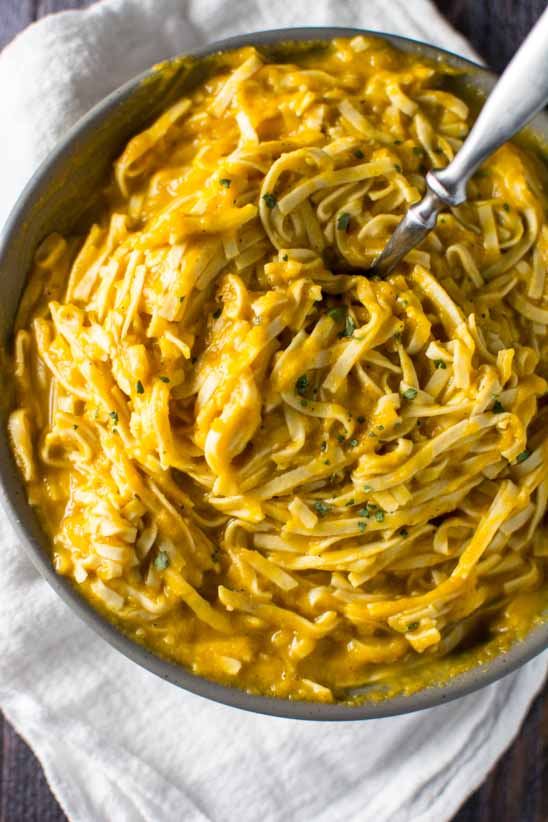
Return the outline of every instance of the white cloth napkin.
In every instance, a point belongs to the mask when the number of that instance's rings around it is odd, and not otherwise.
[[[0,572],[2,576],[0,607],[0,699],[3,710],[39,756],[52,789],[73,822],[206,822],[338,822],[444,822],[479,784],[518,731],[523,718],[546,673],[546,655],[498,683],[448,705],[400,718],[336,724],[308,723],[253,715],[208,702],[175,688],[123,658],[92,632],[57,598],[22,555],[7,520],[0,518]],[[0,218],[2,222],[25,180],[71,124],[106,93],[148,65],[185,50],[234,33],[283,26],[312,25],[361,26],[413,36],[474,57],[468,44],[445,24],[428,0],[302,0],[290,3],[285,0],[105,0],[83,12],[64,12],[33,25],[0,56],[0,94],[3,109],[0,127],[1,188]]]

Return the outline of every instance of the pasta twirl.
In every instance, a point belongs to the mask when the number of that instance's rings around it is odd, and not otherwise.
[[[513,637],[539,612],[543,597],[548,489],[547,335],[548,321],[546,200],[533,154],[510,144],[501,148],[470,183],[468,202],[440,216],[436,230],[385,279],[363,277],[405,210],[423,195],[425,170],[450,161],[470,126],[469,107],[449,90],[451,70],[398,52],[377,39],[357,37],[277,63],[250,47],[221,56],[205,81],[132,140],[115,163],[103,210],[85,238],[49,236],[38,249],[16,323],[13,371],[16,398],[7,428],[29,495],[51,539],[54,566],[127,633],[198,673],[260,693],[316,700],[342,699],[352,690],[421,670],[484,638]]]

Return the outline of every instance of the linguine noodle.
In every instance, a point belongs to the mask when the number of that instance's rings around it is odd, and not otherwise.
[[[469,106],[447,90],[452,70],[394,50],[380,40],[355,37],[277,64],[250,47],[219,56],[206,81],[131,140],[115,164],[102,214],[84,239],[51,234],[39,247],[17,318],[13,367],[17,395],[9,421],[10,440],[29,495],[50,537],[55,568],[72,579],[82,594],[134,637],[199,674],[270,695],[329,701],[425,661],[455,654],[478,635],[505,633],[514,628],[530,593],[542,588],[547,551],[544,518],[548,496],[548,410],[538,402],[547,391],[548,237],[539,168],[533,154],[508,143],[470,181],[468,202],[441,215],[436,230],[385,279],[364,277],[407,207],[423,196],[425,171],[448,164],[470,128]]]

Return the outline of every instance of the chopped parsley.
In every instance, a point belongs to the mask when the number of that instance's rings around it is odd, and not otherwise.
[[[359,424],[363,424],[364,423],[366,418],[365,417],[360,415],[360,416],[357,417],[357,421]]]
[[[301,399],[300,404],[303,407],[307,407],[308,405],[308,400],[304,399]]]
[[[161,381],[164,383],[170,383],[170,378],[166,376],[160,376],[159,379]]]
[[[361,533],[365,532],[367,525],[367,523],[361,521],[358,523],[358,527]]]
[[[400,531],[400,536],[404,537],[405,539],[408,535],[408,533],[407,529],[403,528]]]
[[[337,222],[337,228],[338,230],[346,232],[348,229],[351,217],[351,216],[348,212],[344,212],[339,215]]]
[[[321,452],[324,453],[327,451],[328,445],[327,441],[323,441],[321,444]]]
[[[365,155],[361,149],[354,149],[353,152],[354,156],[358,159],[363,159]]]
[[[345,318],[347,313],[347,310],[346,306],[339,306],[328,311],[328,316],[337,322]]]
[[[440,369],[445,370],[447,366],[444,360],[440,359],[438,359],[434,360],[435,369]]]
[[[262,196],[262,198],[269,209],[273,209],[277,203],[277,199],[274,195],[270,193],[267,193]]]
[[[349,443],[350,447],[354,448],[355,447],[358,445],[358,440],[354,438],[352,439],[351,439]]]
[[[144,388],[142,382],[139,380],[137,380],[136,385],[136,393],[139,394],[143,394],[144,392]]]
[[[308,376],[305,374],[299,377],[296,381],[295,385],[295,389],[298,394],[302,396],[304,395],[309,385]]]
[[[74,430],[78,430],[78,424],[73,424],[73,428]]]
[[[184,294],[183,296],[179,296],[179,301],[181,304],[184,300],[185,298]]]
[[[289,259],[288,255],[286,254],[284,254],[282,258],[283,261],[287,262]]]
[[[354,322],[351,316],[347,315],[346,317],[344,330],[338,335],[341,338],[348,337],[352,337],[356,327]]]
[[[222,312],[222,308],[220,307],[214,311],[212,315],[214,319],[216,319],[220,317]]]
[[[380,424],[379,423],[376,427],[378,430],[383,431],[384,429],[384,425]]]
[[[394,145],[398,145],[402,144],[403,141],[400,139],[398,139],[394,141]]]
[[[418,155],[418,156],[422,155],[423,151],[422,148],[418,147],[419,146],[414,146],[412,150],[414,154]]]
[[[341,443],[343,443],[345,440],[345,436],[341,434],[338,434],[337,436],[337,440]]]
[[[400,165],[399,164],[395,164],[394,167],[395,171],[399,173],[403,172],[402,171],[402,169]]]
[[[354,498],[352,498],[346,502],[345,505],[348,506],[352,506],[356,503],[355,502]]]
[[[231,179],[225,178],[221,178],[219,182],[220,182],[220,185],[226,188],[230,188],[231,183]]]
[[[407,625],[407,629],[408,631],[412,631],[416,630],[419,626],[419,622],[412,622]]]
[[[113,421],[113,425],[117,425],[119,421],[118,415],[116,411],[113,411],[109,413],[109,415]]]
[[[330,465],[330,461],[331,460],[327,459],[323,461],[323,464],[328,465]]]
[[[505,410],[500,400],[496,399],[493,405],[492,409],[493,413],[501,413]]]
[[[365,493],[370,492],[372,489],[372,487],[368,485],[365,485],[363,489]]]
[[[519,454],[516,459],[518,463],[520,463],[526,460],[529,456],[529,451],[525,450]]]
[[[358,512],[358,516],[368,518],[370,518],[371,514],[371,513],[368,507],[367,506],[363,508],[361,508]]]
[[[375,512],[375,518],[377,522],[382,522],[384,521],[384,517],[385,515],[383,510],[380,509]]]
[[[160,551],[154,560],[154,565],[156,569],[160,570],[164,570],[168,567],[169,563],[169,558],[168,554],[164,551]]]
[[[319,502],[314,503],[314,508],[317,513],[321,517],[325,516],[331,509],[331,507],[322,501],[317,501]]]
[[[510,211],[510,207],[508,203],[505,202],[504,204],[503,202],[503,206],[502,206],[505,211],[508,212]]]
[[[403,397],[408,400],[411,401],[415,399],[417,395],[417,389],[413,388],[407,388],[403,393]]]

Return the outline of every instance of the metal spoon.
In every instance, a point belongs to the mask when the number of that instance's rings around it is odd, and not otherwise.
[[[410,207],[372,268],[366,273],[383,275],[390,272],[405,255],[422,241],[436,224],[438,214],[449,206],[456,206],[466,200],[466,186],[469,179],[485,159],[523,127],[538,111],[548,103],[548,8],[542,15],[521,46],[491,92],[470,132],[450,164],[442,169],[428,171],[426,176],[427,192],[421,201]]]

